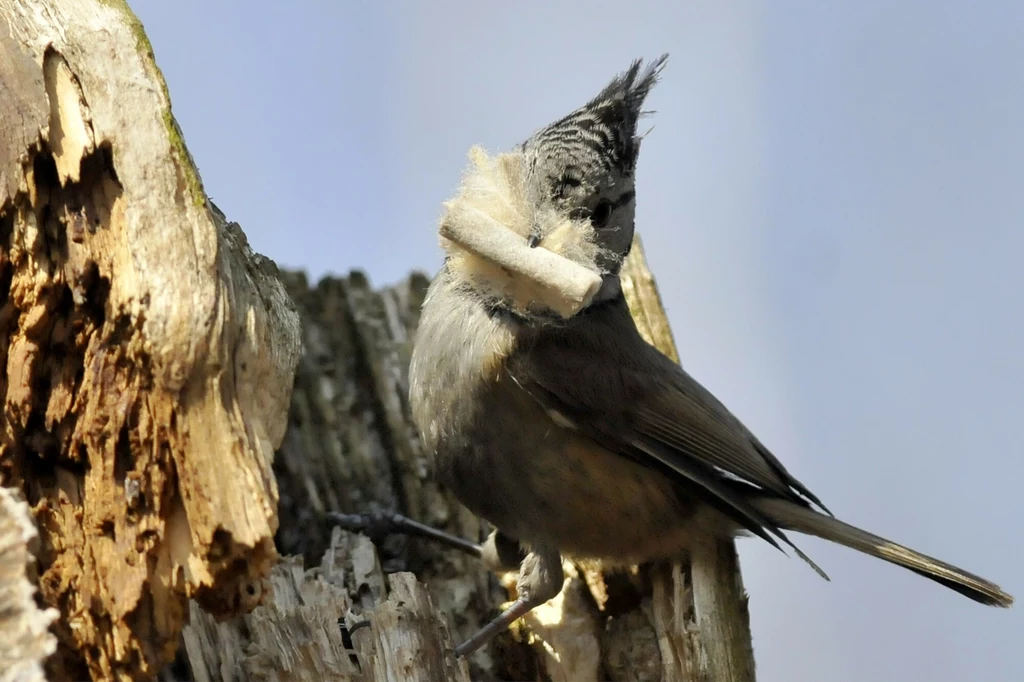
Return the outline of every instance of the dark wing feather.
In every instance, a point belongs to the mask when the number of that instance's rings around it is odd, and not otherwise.
[[[670,445],[684,446],[691,444],[703,446],[703,454],[709,463],[734,476],[782,496],[801,502],[797,495],[802,496],[828,513],[828,510],[815,495],[787,471],[780,461],[709,391],[668,358],[658,353],[661,379],[658,392],[639,404],[636,409],[638,419],[650,433]]]
[[[606,449],[649,465],[657,462],[687,481],[699,487],[715,506],[722,509],[754,534],[780,549],[776,540],[764,529],[771,526],[771,522],[753,507],[741,496],[728,489],[714,471],[696,459],[679,457],[657,440],[620,428],[615,429],[614,433],[600,425],[608,422],[590,422],[587,416],[583,415],[577,405],[570,405],[554,392],[521,374],[512,377],[515,383],[528,393],[547,411],[555,411]]]
[[[753,533],[778,547],[775,537],[789,545],[818,571],[822,573],[785,535],[780,529],[752,505],[744,491],[770,495],[806,506],[806,498],[823,507],[814,495],[795,479],[720,402],[676,364],[639,337],[623,301],[621,309],[575,319],[570,326],[545,330],[525,342],[507,362],[507,371],[516,383],[550,412],[556,412],[608,450],[675,474],[702,493],[707,500]],[[609,337],[608,326],[625,323],[632,335],[619,328],[613,334],[617,339],[615,346],[598,342]],[[744,485],[729,485],[730,478]]]

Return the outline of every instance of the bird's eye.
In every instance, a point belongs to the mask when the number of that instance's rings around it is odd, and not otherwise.
[[[571,190],[580,187],[582,183],[580,179],[572,175],[567,174],[559,178],[552,183],[552,198],[557,199],[563,199],[569,194]]]
[[[611,201],[605,199],[600,201],[591,213],[591,223],[596,228],[602,228],[606,226],[613,210],[613,205]]]

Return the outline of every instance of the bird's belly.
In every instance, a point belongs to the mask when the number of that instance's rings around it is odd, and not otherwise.
[[[472,452],[461,457],[444,481],[469,508],[510,535],[528,544],[542,542],[552,544],[567,556],[631,563],[675,556],[702,539],[729,533],[728,522],[712,509],[689,497],[663,473],[606,450],[577,432],[548,422],[543,428],[498,429],[505,435],[504,442],[484,437],[473,440]],[[497,480],[506,481],[504,485],[488,485]]]

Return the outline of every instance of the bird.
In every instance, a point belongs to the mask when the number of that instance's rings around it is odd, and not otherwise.
[[[492,568],[518,569],[517,598],[506,610],[455,648],[460,657],[471,654],[532,609],[558,595],[563,583],[562,557],[626,566],[675,557],[700,544],[743,535],[754,535],[780,549],[787,547],[828,578],[791,540],[789,532],[816,536],[898,565],[989,606],[1010,607],[1014,598],[986,579],[841,521],[718,399],[683,368],[641,337],[623,294],[619,273],[635,237],[636,166],[644,136],[637,132],[645,101],[667,62],[667,53],[647,63],[638,58],[581,107],[538,130],[512,150],[519,167],[517,196],[530,204],[531,215],[557,216],[585,227],[594,248],[579,250],[601,283],[583,309],[567,316],[509,293],[508,282],[495,281],[452,251],[428,287],[415,336],[409,369],[409,398],[412,416],[435,476],[466,507],[496,528],[482,545],[451,539],[451,544],[476,553]],[[536,219],[523,237],[531,248],[545,249],[559,221]],[[442,534],[410,522],[406,530],[437,536]]]

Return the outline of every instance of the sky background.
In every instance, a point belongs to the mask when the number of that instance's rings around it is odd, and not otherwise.
[[[1024,266],[1024,2],[601,2],[431,2],[130,0],[149,34],[172,95],[173,107],[211,198],[246,231],[252,246],[284,267],[306,269],[313,278],[361,268],[380,286],[396,282],[414,268],[433,273],[442,259],[435,232],[442,201],[453,194],[472,144],[503,151],[590,98],[634,57],[672,56],[648,103],[655,128],[644,144],[639,161],[637,222],[687,368],[737,414],[839,517],[991,578],[1018,597],[1024,596],[1022,416],[1024,412]],[[990,610],[901,569],[815,539],[800,537],[799,543],[832,577],[831,584],[758,540],[740,541],[760,682],[1024,681],[1024,608]]]

